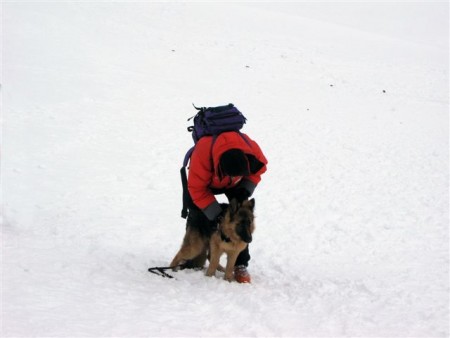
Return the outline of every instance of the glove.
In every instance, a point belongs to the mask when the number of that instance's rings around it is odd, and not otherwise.
[[[235,192],[234,191],[234,196],[239,203],[240,203],[246,200],[250,197],[250,193],[244,188],[237,188]]]
[[[222,204],[224,203],[220,204],[221,210],[221,211],[213,220],[209,220],[208,223],[208,224],[210,231],[214,231],[219,228],[218,227],[224,216],[228,206],[228,204]]]
[[[220,224],[220,223],[223,219],[227,210],[228,206],[229,205],[225,203],[221,203],[220,206],[222,210],[221,211],[217,216],[215,220],[216,222],[216,224]]]

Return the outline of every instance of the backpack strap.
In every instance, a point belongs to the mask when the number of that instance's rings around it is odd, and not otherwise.
[[[187,218],[188,214],[188,204],[190,203],[191,199],[190,194],[189,196],[188,188],[187,183],[188,185],[187,179],[186,168],[184,165],[180,170],[182,185],[182,206],[181,217],[185,219]]]
[[[243,134],[239,131],[236,132],[241,136],[241,137],[247,144],[251,149],[252,147],[252,145],[249,139]]]
[[[183,167],[187,167],[187,165],[193,152],[195,148],[195,145],[189,149],[186,154],[183,161]]]
[[[180,170],[181,179],[182,183],[182,206],[181,217],[185,219],[187,218],[188,212],[188,205],[192,205],[192,200],[188,191],[188,185],[186,169],[187,166],[195,147],[195,145],[189,149],[186,154],[183,161],[183,165]]]
[[[197,110],[199,111],[203,111],[206,110],[206,107],[200,107],[200,108],[195,106],[194,102],[193,104],[192,102],[193,107]]]
[[[180,170],[181,179],[182,183],[182,205],[183,205],[181,213],[182,218],[186,219],[188,214],[188,205],[192,205],[193,202],[188,190],[188,183],[186,169],[189,162],[192,154],[195,148],[195,145],[189,149],[186,154],[183,161],[183,165]],[[213,136],[210,152],[211,160],[211,164],[213,168],[212,152],[213,146],[217,137],[218,136]]]

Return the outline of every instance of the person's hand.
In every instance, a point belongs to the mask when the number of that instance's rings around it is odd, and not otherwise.
[[[226,211],[227,209],[227,204],[221,204],[222,211],[212,220],[209,220],[209,228],[213,231],[217,230],[219,225],[223,219]]]
[[[236,200],[240,203],[246,200],[250,197],[250,193],[244,188],[238,188],[237,190],[236,188],[235,196]]]

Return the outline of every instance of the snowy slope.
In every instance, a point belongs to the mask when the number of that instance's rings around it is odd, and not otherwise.
[[[193,3],[7,2],[2,4],[2,215],[2,337],[284,336],[443,337],[449,336],[449,266],[448,27],[448,3],[358,4]],[[172,281],[148,274],[147,267],[168,264],[180,245],[183,234],[179,169],[184,153],[192,144],[186,119],[195,113],[190,103],[207,106],[234,102],[249,120],[244,130],[260,143],[269,160],[269,169],[256,193],[257,227],[251,247],[251,286],[225,282],[219,272],[216,278],[206,278],[200,271],[180,271]]]

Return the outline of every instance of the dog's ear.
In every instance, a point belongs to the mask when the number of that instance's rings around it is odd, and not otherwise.
[[[244,203],[249,207],[252,212],[254,211],[255,203],[255,199],[253,198],[249,200]]]

